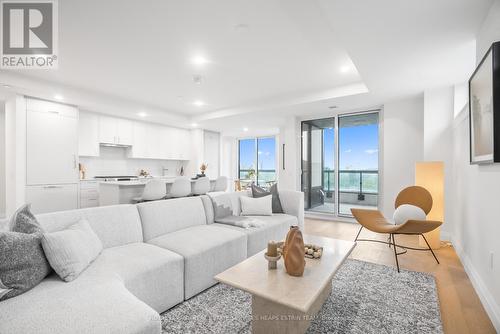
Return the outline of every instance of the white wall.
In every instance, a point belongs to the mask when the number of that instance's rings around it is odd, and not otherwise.
[[[240,178],[237,176],[238,168],[238,141],[236,138],[229,136],[223,136],[221,139],[221,158],[220,165],[221,175],[228,177],[228,190],[230,191],[234,190],[234,180]]]
[[[5,169],[6,177],[6,215],[10,216],[20,205],[24,204],[25,200],[26,170],[26,103],[24,97],[19,95],[15,95],[7,100],[5,106],[6,142],[5,147],[6,165]]]
[[[100,157],[80,157],[80,163],[83,164],[86,169],[86,178],[91,178],[95,176],[112,175],[138,175],[142,168],[154,176],[163,176],[163,168],[167,168],[169,170],[164,172],[168,176],[175,176],[179,175],[181,166],[185,166],[188,164],[184,161],[165,160],[143,159],[131,159],[127,158],[127,153],[125,148],[106,147],[102,146],[100,149]]]
[[[5,124],[5,102],[0,100],[0,218],[5,217],[6,201],[6,184],[5,169],[6,165],[5,146],[6,133]]]
[[[280,127],[280,132],[276,139],[279,143],[278,153],[279,151],[278,168],[278,184],[280,189],[300,190],[301,184],[300,178],[301,164],[301,141],[300,143],[301,138],[300,121],[294,117],[290,117],[287,121],[284,127]],[[283,143],[285,146],[285,151],[284,162],[283,160]]]
[[[457,252],[497,331],[500,332],[500,244],[499,240],[500,232],[499,210],[500,186],[500,164],[479,166],[469,164],[469,127],[468,106],[462,108],[453,122],[453,144],[452,148],[454,169],[452,174],[453,180],[453,188],[451,192],[453,199],[453,212],[452,241]],[[491,43],[500,40],[500,1],[495,1],[477,36],[477,62],[479,62]]]
[[[394,212],[394,202],[397,195],[403,188],[414,184],[415,180],[415,163],[423,160],[423,128],[424,116],[423,112],[424,104],[423,96],[416,96],[385,103],[382,113],[381,122],[380,140],[381,146],[381,160],[379,164],[381,176],[380,184],[381,188],[379,199],[379,206],[386,217],[391,218]]]
[[[445,202],[444,223],[441,228],[442,238],[449,241],[453,223],[453,213],[452,188],[453,156],[451,148],[453,141],[453,133],[454,103],[455,87],[443,87],[424,91],[424,152],[423,161],[442,161],[444,164],[444,186]]]

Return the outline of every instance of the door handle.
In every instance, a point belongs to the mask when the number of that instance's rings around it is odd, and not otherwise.
[[[62,188],[62,186],[50,185],[42,187],[45,189],[51,189]]]

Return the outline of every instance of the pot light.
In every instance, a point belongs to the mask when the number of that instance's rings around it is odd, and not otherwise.
[[[191,58],[191,63],[194,65],[200,66],[208,63],[208,60],[202,56],[198,55]]]
[[[196,127],[199,125],[196,123],[191,123],[191,127]]]
[[[244,127],[243,130],[244,132],[248,132],[250,130],[246,127]]]
[[[10,89],[11,87],[11,86],[7,84],[2,83],[0,84],[3,88]]]
[[[64,100],[64,97],[62,95],[58,94],[56,94],[55,96],[54,94],[54,99],[59,100],[59,101]]]
[[[347,66],[344,66],[340,67],[340,72],[342,73],[346,73],[350,71],[351,69],[351,67],[346,65]]]
[[[149,115],[145,112],[140,112],[136,114],[140,117],[146,117]]]
[[[206,105],[206,103],[202,101],[198,100],[197,100],[193,102],[193,106],[194,105],[198,107],[201,107]]]

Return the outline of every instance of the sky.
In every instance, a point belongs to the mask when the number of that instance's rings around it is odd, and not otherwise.
[[[258,154],[259,158],[258,164],[259,169],[268,169],[272,170],[276,169],[275,156],[275,140],[274,136],[269,138],[258,138]],[[240,169],[248,169],[251,167],[255,168],[256,164],[255,158],[256,154],[255,145],[255,139],[246,139],[244,140],[240,140]]]
[[[341,170],[349,169],[378,170],[378,124],[366,125],[341,128],[339,134],[339,142],[340,160],[339,166]],[[334,129],[324,129],[324,156],[325,168],[334,169]]]
[[[378,124],[371,124],[369,125],[346,127],[341,128],[339,133],[340,167],[341,170],[351,170],[355,169],[368,170],[378,170]],[[275,149],[275,137],[268,138],[258,138],[259,169],[276,169]],[[255,139],[245,139],[240,141],[240,169],[244,169],[255,168],[256,164],[255,157],[256,156]],[[325,128],[323,133],[324,137],[324,168],[334,169],[334,129]]]

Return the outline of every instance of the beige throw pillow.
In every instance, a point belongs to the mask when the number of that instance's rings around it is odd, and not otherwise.
[[[80,220],[80,221],[64,230],[44,234],[42,240],[42,245],[46,256],[51,266],[54,270],[63,280],[68,282],[73,280],[79,276],[101,252],[103,248],[101,241],[92,229],[87,220]]]

